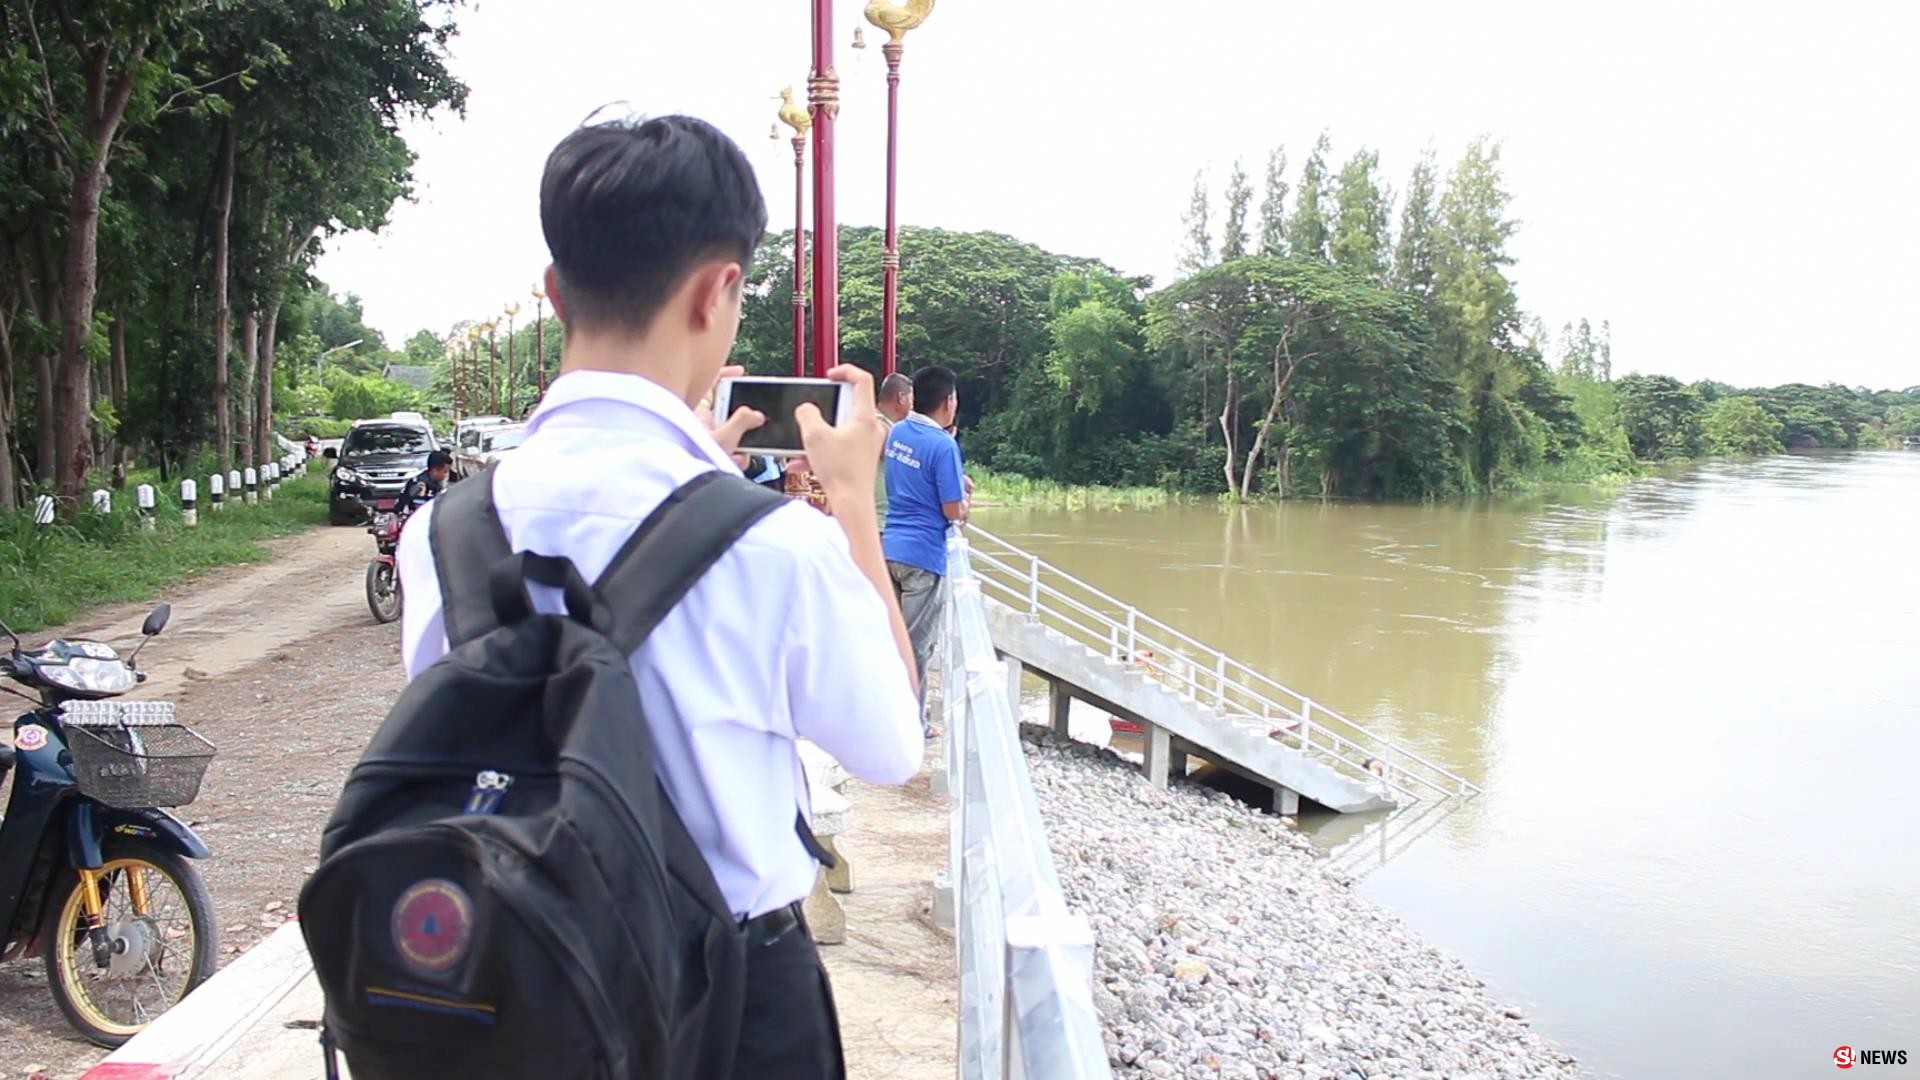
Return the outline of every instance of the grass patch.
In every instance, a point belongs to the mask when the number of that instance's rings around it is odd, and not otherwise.
[[[219,513],[209,512],[203,481],[198,526],[186,527],[177,500],[177,490],[157,492],[157,527],[150,532],[142,530],[134,506],[133,486],[115,494],[115,510],[106,516],[83,512],[75,523],[35,526],[31,509],[0,514],[0,615],[17,631],[25,632],[63,623],[96,605],[159,599],[166,588],[217,567],[265,561],[272,553],[262,542],[324,524],[328,514],[328,481],[322,473],[284,482],[273,500],[249,506],[235,498]]]
[[[976,481],[973,499],[976,506],[1032,507],[1070,509],[1152,509],[1173,503],[1195,501],[1190,497],[1152,487],[1112,487],[1062,484],[1051,480],[1039,480],[1016,474],[997,474],[980,468],[969,468],[969,475]]]

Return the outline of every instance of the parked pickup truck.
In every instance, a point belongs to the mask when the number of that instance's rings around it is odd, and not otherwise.
[[[463,478],[474,475],[483,470],[501,454],[518,446],[526,434],[526,427],[517,423],[483,429],[477,433],[470,444],[458,447],[454,452],[453,470],[457,478]]]

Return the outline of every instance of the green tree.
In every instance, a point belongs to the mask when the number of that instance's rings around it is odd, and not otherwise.
[[[1563,328],[1561,339],[1562,343],[1559,370],[1564,374],[1586,379],[1603,381],[1600,375],[1599,349],[1594,339],[1589,321],[1584,317],[1576,324],[1569,322]]]
[[[1453,171],[1439,203],[1439,227],[1434,246],[1434,347],[1437,364],[1459,385],[1467,411],[1467,444],[1462,456],[1475,485],[1485,490],[1545,457],[1549,432],[1522,399],[1523,390],[1541,385],[1542,376],[1524,359],[1515,343],[1520,319],[1516,294],[1505,270],[1513,261],[1506,248],[1516,226],[1505,214],[1508,197],[1499,174],[1499,145],[1476,139]]]
[[[1248,177],[1240,161],[1236,158],[1226,191],[1226,215],[1221,250],[1222,260],[1233,260],[1249,254],[1247,219],[1252,195]]]
[[[1879,411],[1872,402],[1844,387],[1833,385],[1819,387],[1795,382],[1757,392],[1755,398],[1784,424],[1781,437],[1787,448],[1851,448],[1857,446],[1861,430]]]
[[[1331,151],[1330,135],[1322,132],[1302,168],[1295,203],[1295,208],[1287,223],[1288,251],[1292,257],[1327,259],[1330,230],[1326,215],[1325,204],[1331,196],[1328,190],[1327,158]]]
[[[1400,231],[1395,249],[1392,280],[1395,287],[1423,297],[1431,296],[1434,279],[1434,245],[1438,226],[1436,204],[1436,171],[1433,153],[1429,149],[1416,163],[1410,176],[1401,215]]]
[[[1886,431],[1889,436],[1901,438],[1920,437],[1920,404],[1910,405],[1901,404],[1890,407],[1886,419]]]
[[[1702,449],[1702,422],[1704,407],[1697,391],[1668,376],[1631,375],[1613,382],[1621,414],[1635,457],[1644,460],[1682,459],[1697,456]]]
[[[1433,448],[1410,428],[1450,439],[1452,390],[1425,366],[1424,335],[1414,305],[1356,275],[1319,261],[1250,257],[1212,267],[1153,296],[1148,310],[1149,341],[1222,388],[1217,422],[1225,448],[1222,469],[1228,488],[1244,499],[1254,494],[1256,475],[1269,456],[1276,460],[1277,487],[1289,488],[1295,449],[1307,450],[1321,467],[1321,490],[1334,494],[1350,482],[1378,491],[1382,464],[1394,456],[1391,447],[1419,444],[1424,452]],[[1410,429],[1363,439],[1356,433],[1387,416],[1402,416]],[[1387,398],[1368,402],[1397,378],[1406,382]]]
[[[1190,274],[1214,263],[1212,241],[1210,200],[1204,171],[1196,172],[1188,207],[1182,219],[1185,235],[1185,245],[1180,258],[1181,269]]]
[[[439,336],[430,331],[422,329],[416,332],[406,343],[405,354],[408,363],[423,366],[439,363],[444,357],[444,344]]]
[[[99,289],[99,239],[109,170],[132,117],[136,119],[156,108],[155,91],[181,82],[170,77],[168,66],[182,37],[182,21],[194,5],[185,0],[154,0],[139,5],[109,0],[78,0],[55,7],[58,17],[42,31],[40,4],[26,0],[8,7],[10,68],[17,94],[10,97],[8,128],[39,143],[65,183],[60,213],[65,237],[56,277],[49,272],[60,332],[57,359],[37,390],[51,402],[44,415],[52,428],[52,480],[69,509],[78,506],[94,461],[92,432],[95,313]],[[192,96],[192,86],[182,86],[179,92]]]
[[[1269,256],[1282,256],[1286,254],[1286,227],[1285,202],[1288,191],[1288,183],[1286,179],[1287,157],[1284,145],[1270,151],[1266,168],[1264,188],[1260,211],[1258,254]]]
[[[1732,456],[1757,456],[1778,453],[1782,448],[1781,435],[1784,425],[1756,400],[1748,396],[1727,396],[1714,401],[1705,409],[1701,423],[1704,450],[1709,454]]]
[[[1364,148],[1354,154],[1342,168],[1337,181],[1337,215],[1329,250],[1333,262],[1368,278],[1379,280],[1385,277],[1389,255],[1389,201],[1378,180],[1378,153]]]

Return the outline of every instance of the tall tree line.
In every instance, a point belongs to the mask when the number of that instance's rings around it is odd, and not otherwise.
[[[1642,462],[1708,454],[1758,454],[1790,447],[1874,447],[1920,430],[1920,386],[1894,392],[1799,385],[1753,390],[1616,372],[1607,321],[1571,320],[1557,334],[1525,313],[1510,274],[1513,231],[1497,143],[1474,141],[1444,170],[1431,150],[1418,158],[1396,194],[1369,148],[1338,159],[1324,134],[1292,170],[1285,147],[1271,151],[1257,181],[1235,161],[1217,198],[1201,171],[1184,208],[1179,277],[1161,287],[1092,259],[1058,255],[1003,234],[904,230],[899,349],[903,369],[945,363],[960,375],[962,443],[972,461],[997,469],[1076,483],[1151,484],[1199,492],[1405,498],[1500,490],[1538,479],[1579,480],[1632,473]],[[758,374],[791,370],[789,237],[771,237],[753,270],[736,357]],[[879,369],[883,238],[877,230],[841,230],[843,358]]]
[[[188,463],[207,450],[221,463],[269,459],[275,386],[288,384],[276,364],[290,298],[310,287],[307,272],[323,236],[342,230],[378,228],[411,181],[412,155],[398,131],[403,120],[464,105],[466,89],[445,67],[447,45],[455,31],[453,0],[0,0],[0,135],[0,499],[9,508],[30,488],[50,489],[75,506],[97,467],[125,462],[139,449],[168,465]]]

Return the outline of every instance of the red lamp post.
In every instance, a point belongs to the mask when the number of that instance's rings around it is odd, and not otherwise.
[[[822,376],[838,363],[838,238],[835,214],[834,157],[834,123],[839,107],[839,80],[832,58],[832,0],[812,0],[813,66],[808,82],[814,153],[814,222],[813,281],[815,297],[813,354],[815,376]]]
[[[900,260],[898,242],[896,193],[897,182],[898,93],[905,34],[922,24],[931,13],[935,0],[907,0],[903,3],[890,3],[885,0],[871,0],[863,12],[872,25],[888,32],[891,38],[881,48],[887,64],[888,103],[886,171],[885,247],[883,256],[884,305],[883,310],[883,371],[887,376],[897,371],[897,315]]]

